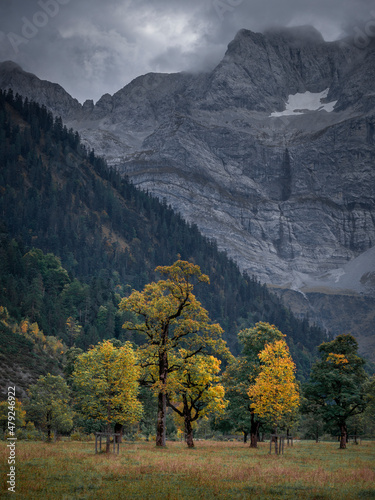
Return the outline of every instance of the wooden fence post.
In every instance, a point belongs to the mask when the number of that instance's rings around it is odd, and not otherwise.
[[[111,437],[113,440],[113,453],[116,453],[116,443],[117,445],[117,454],[119,454],[119,446],[121,438],[121,433],[105,432],[98,432],[96,433],[95,434],[95,452],[96,454],[101,452],[102,450],[102,437],[104,437],[106,442],[106,449],[110,450],[111,448],[110,444]],[[98,441],[99,443],[99,451],[98,448]],[[109,446],[108,448],[108,444],[109,442]]]

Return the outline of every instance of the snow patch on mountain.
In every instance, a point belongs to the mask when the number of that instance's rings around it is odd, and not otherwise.
[[[284,111],[271,113],[270,117],[276,117],[292,115],[299,115],[303,114],[307,111],[323,111],[332,112],[337,101],[327,102],[329,103],[323,101],[327,99],[329,88],[319,93],[314,93],[307,91],[303,93],[297,93],[293,95],[289,95],[288,100],[285,105],[286,107]]]

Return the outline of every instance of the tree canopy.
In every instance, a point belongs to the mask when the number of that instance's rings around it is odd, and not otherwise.
[[[234,424],[234,428],[243,431],[245,438],[250,431],[250,447],[257,448],[257,437],[262,420],[260,416],[255,414],[254,410],[251,405],[251,400],[248,393],[250,385],[254,384],[256,379],[260,372],[261,368],[261,363],[259,354],[268,343],[278,340],[284,339],[285,335],[273,325],[266,322],[258,322],[254,327],[241,330],[238,335],[242,351],[240,356],[229,363],[223,377],[223,381],[226,389],[226,393],[229,404],[226,414],[230,424]]]
[[[14,403],[13,409],[11,414],[14,419],[9,419],[9,410],[10,406],[8,400],[0,401],[0,428],[3,435],[5,436],[8,429],[8,425],[14,426],[16,430],[22,427],[26,424],[25,416],[26,418],[26,412],[23,408],[22,403],[19,399],[15,398]],[[14,415],[13,414],[14,410]]]
[[[166,277],[145,286],[142,292],[135,291],[128,297],[121,300],[120,309],[134,313],[136,319],[125,322],[123,328],[146,334],[146,343],[140,348],[144,366],[157,367],[159,388],[158,401],[157,433],[156,440],[157,446],[165,446],[166,418],[166,405],[167,381],[169,373],[180,368],[180,365],[171,364],[169,357],[178,347],[183,347],[185,355],[178,361],[182,362],[204,352],[227,354],[226,344],[221,338],[223,331],[219,324],[212,324],[207,312],[193,294],[194,285],[201,283],[209,283],[209,278],[201,272],[200,267],[189,262],[178,260],[171,266],[161,266],[156,268],[156,272]]]
[[[278,340],[272,343],[266,344],[265,348],[258,355],[261,363],[259,373],[255,380],[254,384],[250,386],[248,393],[251,400],[251,405],[256,415],[267,420],[273,426],[275,430],[287,424],[296,414],[300,403],[299,390],[295,375],[295,365],[290,355],[288,347],[285,340]]]
[[[223,385],[220,382],[219,374],[221,361],[214,356],[201,354],[191,357],[187,357],[185,349],[180,349],[178,354],[179,360],[173,356],[173,364],[180,366],[179,370],[173,371],[169,378],[167,394],[168,405],[184,420],[184,425],[185,437],[188,447],[194,447],[192,423],[213,413],[219,414],[223,412],[227,404],[224,398],[225,392]]]
[[[70,390],[64,379],[60,376],[54,376],[49,374],[45,376],[40,376],[36,383],[30,386],[28,393],[29,399],[25,406],[28,418],[40,427],[47,432],[47,439],[51,441],[51,434],[59,432],[69,432],[73,426],[73,414],[70,404]]]
[[[142,407],[137,398],[139,387],[138,381],[140,374],[140,368],[137,362],[137,357],[130,343],[126,343],[121,347],[116,347],[109,341],[104,341],[76,358],[72,375],[76,401],[81,412],[91,418],[106,422],[108,432],[113,424],[135,423],[142,415]]]
[[[345,449],[347,440],[347,419],[365,411],[366,405],[366,388],[365,383],[368,378],[364,369],[365,362],[358,354],[358,343],[352,335],[344,334],[336,337],[333,341],[324,343],[319,346],[320,360],[315,363],[312,369],[310,381],[305,387],[306,411],[315,411],[322,417],[326,425],[334,425],[340,430],[340,448]]]

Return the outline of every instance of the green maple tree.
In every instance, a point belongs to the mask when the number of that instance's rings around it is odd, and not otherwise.
[[[358,344],[354,337],[347,334],[337,336],[333,341],[324,343],[319,346],[320,360],[316,362],[312,369],[309,383],[305,385],[306,412],[314,412],[322,417],[327,426],[334,425],[340,430],[340,448],[345,450],[347,439],[347,422],[349,418],[364,412],[368,403],[366,392],[366,384],[368,377],[364,369],[365,362],[358,354]]]

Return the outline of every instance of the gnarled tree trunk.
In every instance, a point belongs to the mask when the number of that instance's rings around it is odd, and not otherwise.
[[[185,424],[185,433],[187,446],[190,448],[194,448],[193,433],[192,425],[189,414],[184,416]]]
[[[340,449],[346,449],[347,437],[347,427],[345,422],[344,422],[340,424]]]
[[[161,389],[158,395],[157,431],[156,436],[156,446],[161,447],[166,447],[166,418],[167,396],[165,390]],[[163,351],[159,353],[159,379],[162,389],[166,387],[168,368],[168,358],[167,351]]]
[[[250,439],[250,448],[257,448],[258,436],[260,423],[255,419],[255,416],[253,412],[251,414],[251,420]]]
[[[185,438],[187,445],[190,449],[194,447],[193,434],[192,421],[191,408],[189,408],[189,407],[186,395],[184,393],[183,398],[183,408],[184,422]]]
[[[116,434],[120,434],[119,436],[115,436],[115,439],[116,443],[121,443],[122,441],[123,424],[117,423],[115,423],[114,430],[114,431]]]

